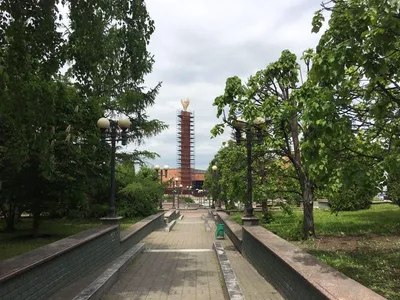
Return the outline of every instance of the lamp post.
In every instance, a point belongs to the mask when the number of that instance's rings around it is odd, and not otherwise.
[[[178,210],[179,208],[179,191],[181,194],[182,197],[183,189],[183,185],[181,184],[179,185],[178,196]]]
[[[163,172],[164,170],[164,176],[167,177],[169,167],[168,165],[164,165],[163,170],[161,169],[159,165],[155,165],[154,168],[156,172],[157,176],[157,179],[159,175],[160,177],[160,182],[162,186],[163,180],[162,181],[163,176]],[[162,199],[161,197],[159,204],[159,209],[161,210],[163,208],[162,205]]]
[[[110,165],[111,169],[110,173],[110,205],[108,214],[107,218],[110,219],[116,218],[115,199],[115,161],[116,143],[121,140],[122,145],[126,145],[128,137],[127,135],[127,131],[131,124],[129,118],[120,118],[118,121],[112,120],[102,117],[97,121],[97,125],[101,132],[101,137],[102,141],[111,141],[111,158]]]
[[[262,126],[265,122],[262,117],[257,117],[252,124],[247,123],[241,120],[236,120],[233,125],[236,131],[235,134],[237,144],[239,144],[243,141],[246,141],[247,171],[247,197],[245,207],[245,214],[242,218],[242,224],[246,226],[257,225],[259,224],[259,219],[254,215],[254,211],[252,202],[253,194],[252,166],[252,149],[253,141],[256,140],[261,145],[263,138]],[[247,137],[243,138],[243,130],[246,136]],[[256,136],[254,136],[254,131],[256,132]]]
[[[186,186],[187,194],[187,195],[190,195],[190,190],[191,186]],[[191,196],[189,196],[189,197],[190,197]]]
[[[175,196],[177,199],[177,205],[179,210],[179,200],[178,187],[178,183],[179,179],[177,176],[175,179],[175,185],[174,183],[175,191],[175,195],[173,199],[173,208],[175,208]]]
[[[212,174],[214,182],[215,180],[216,182],[218,178],[217,177],[217,173],[218,167],[215,165],[213,165],[211,169],[212,169]],[[221,205],[220,195],[218,195],[218,199],[217,210],[222,210]],[[213,198],[213,202],[212,206],[214,206],[211,208],[215,208],[214,200]]]

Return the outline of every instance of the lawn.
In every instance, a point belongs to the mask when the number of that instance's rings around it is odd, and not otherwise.
[[[67,220],[63,219],[51,220],[43,220],[40,226],[40,237],[36,239],[32,238],[32,219],[24,218],[20,222],[16,224],[16,231],[10,233],[3,231],[5,221],[0,219],[0,260],[10,258],[64,238],[82,231],[101,225],[101,220]],[[121,230],[125,229],[143,218],[127,219],[121,219]]]
[[[298,241],[301,234],[301,223],[302,213],[296,210],[291,217],[280,212],[273,213],[274,219],[272,223],[262,225],[276,234],[292,242],[343,273],[389,299],[400,300],[400,207],[393,205],[385,204],[383,205],[373,205],[370,209],[352,212],[342,212],[336,215],[328,211],[315,210],[314,213],[317,238],[306,241]],[[233,216],[238,222],[241,216],[237,214]]]

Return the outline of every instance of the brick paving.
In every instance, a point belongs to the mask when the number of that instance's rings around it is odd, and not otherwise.
[[[241,254],[236,248],[229,238],[225,234],[225,240],[218,240],[224,248],[226,254],[238,281],[239,285],[246,300],[279,300],[284,299],[269,282],[266,281],[255,269]],[[211,232],[214,232],[216,228],[215,223],[212,219],[209,219],[209,223],[211,227]]]
[[[232,242],[227,238],[220,241],[225,250],[225,251],[230,262],[231,266],[234,271],[244,296],[246,300],[273,300],[284,299],[269,282],[266,281],[245,258],[236,249]]]
[[[184,218],[177,223],[171,232],[165,232],[161,229],[152,233],[143,240],[146,245],[146,250],[127,270],[102,300],[132,300],[136,299],[145,300],[161,299],[166,300],[213,300],[226,299],[223,290],[221,277],[215,253],[211,251],[215,232],[215,222],[209,218],[209,223],[211,227],[211,232],[206,232],[202,215],[207,216],[207,212],[203,211],[184,212]],[[220,240],[225,250],[246,300],[283,299],[280,295],[252,266],[236,249],[227,236],[225,240]],[[179,251],[185,249],[184,253]]]
[[[211,251],[214,238],[213,232],[205,232],[204,223],[200,216],[205,212],[185,212],[184,220],[178,221],[171,233],[159,230],[152,233],[142,241],[146,244],[146,250],[125,272],[120,279],[112,288],[109,293],[101,299],[106,300],[131,300],[135,299],[146,300],[158,299],[175,300],[181,299],[190,300],[214,300],[225,299],[221,279],[215,254]],[[185,252],[180,252],[179,249],[185,249]]]

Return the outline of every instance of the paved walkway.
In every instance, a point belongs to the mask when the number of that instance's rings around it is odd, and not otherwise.
[[[216,256],[212,249],[214,238],[215,227],[214,222],[210,219],[211,232],[206,232],[202,215],[208,216],[206,211],[199,211],[191,212],[184,212],[184,218],[176,224],[171,232],[165,232],[161,230],[155,231],[143,240],[146,245],[146,250],[124,273],[103,300],[132,300],[136,299],[145,300],[159,299],[166,300],[214,300],[225,299],[221,277]],[[236,250],[228,238],[222,242],[245,297],[248,300],[273,299],[283,299],[270,284],[266,282],[248,262]]]

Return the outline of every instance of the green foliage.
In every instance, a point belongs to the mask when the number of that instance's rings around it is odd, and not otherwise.
[[[118,164],[117,171],[118,194],[117,205],[117,210],[119,215],[127,217],[146,216],[156,212],[159,200],[163,195],[164,190],[158,181],[152,169],[143,166],[136,175],[132,163]]]
[[[285,49],[278,60],[270,64],[264,69],[257,72],[244,83],[236,76],[227,79],[225,93],[215,99],[214,104],[218,110],[217,117],[221,116],[224,108],[228,107],[226,124],[232,124],[240,117],[246,121],[246,133],[257,137],[257,130],[249,125],[253,123],[256,118],[261,117],[266,123],[257,129],[263,133],[263,138],[260,144],[254,147],[255,155],[262,158],[261,164],[262,168],[255,168],[261,175],[257,179],[264,183],[255,189],[255,196],[261,199],[267,196],[278,197],[283,194],[294,193],[301,194],[305,210],[304,219],[304,233],[306,237],[310,234],[314,234],[314,227],[312,211],[313,192],[315,188],[315,181],[317,172],[313,172],[314,162],[306,159],[308,157],[315,157],[315,151],[309,147],[302,147],[310,138],[308,133],[310,120],[307,114],[303,114],[304,106],[315,107],[314,111],[320,107],[320,101],[318,93],[307,85],[299,85],[299,72],[300,68],[296,55]],[[212,130],[212,134],[220,134],[223,124],[219,124]],[[268,184],[266,184],[265,171],[266,167],[268,171]],[[309,150],[311,154],[304,153]]]
[[[360,0],[350,1],[333,1],[322,4],[322,8],[316,12],[312,22],[312,32],[319,32],[329,14],[329,27],[323,34],[315,50],[307,49],[302,55],[307,71],[307,80],[299,84],[299,66],[295,55],[286,50],[282,52],[281,57],[243,82],[236,76],[227,79],[224,94],[214,100],[220,118],[225,107],[229,110],[224,124],[217,124],[210,132],[215,136],[221,134],[227,124],[231,124],[240,117],[250,124],[258,117],[264,118],[266,123],[263,129],[265,137],[261,148],[267,153],[286,159],[284,172],[271,172],[273,180],[261,185],[255,185],[255,195],[265,194],[268,186],[278,183],[276,188],[269,191],[278,191],[281,197],[290,198],[288,191],[301,195],[304,209],[305,235],[313,231],[312,202],[316,195],[330,198],[333,211],[363,209],[368,208],[371,199],[386,182],[392,198],[398,203],[397,172],[400,166],[400,140],[397,132],[400,125],[398,71],[400,64],[400,39],[398,34],[400,26],[399,7],[397,1]],[[385,183],[383,176],[385,171],[388,175]],[[300,201],[296,196],[291,201]]]
[[[111,3],[100,1],[62,1],[38,2],[26,1],[18,2],[6,0],[0,3],[0,115],[2,122],[0,130],[0,209],[5,216],[10,230],[14,228],[14,216],[17,211],[31,211],[34,217],[34,229],[37,233],[41,212],[47,212],[54,216],[80,217],[85,216],[97,217],[104,212],[104,206],[108,201],[109,168],[105,162],[110,162],[108,145],[100,145],[95,125],[99,116],[120,113],[131,118],[130,139],[140,144],[144,138],[157,134],[167,126],[162,121],[149,119],[145,112],[146,108],[153,105],[160,86],[148,89],[143,87],[144,76],[152,71],[153,57],[146,49],[155,24],[149,16],[144,1],[130,1]],[[156,155],[148,152],[137,152],[129,158],[142,162],[141,157]],[[59,11],[69,7],[68,20],[64,20]],[[66,74],[61,74],[64,65],[69,68]]]
[[[343,160],[336,160],[336,167],[339,171],[336,178],[340,179],[340,187],[338,187],[336,191],[330,193],[329,202],[330,207],[333,212],[352,210],[366,209],[370,207],[372,199],[379,191],[379,184],[383,179],[383,171],[380,164],[368,158],[360,156],[348,156]]]
[[[348,154],[351,157],[363,157],[363,163],[370,165],[370,170],[365,170],[359,164],[354,173],[366,174],[363,181],[369,190],[367,194],[372,194],[371,181],[368,177],[377,178],[375,173],[380,172],[378,177],[382,177],[384,169],[388,175],[388,192],[396,198],[396,181],[389,178],[396,178],[396,171],[399,166],[399,144],[398,129],[400,124],[399,113],[399,100],[398,69],[400,65],[400,58],[399,51],[400,39],[398,33],[400,26],[397,1],[357,0],[359,1],[332,1],[324,5],[321,10],[316,12],[313,23],[315,33],[319,30],[324,20],[322,13],[326,12],[330,14],[329,27],[322,35],[312,60],[313,64],[310,74],[310,79],[322,90],[325,97],[325,105],[336,112],[338,123],[349,124],[334,132],[340,133],[341,139],[334,139],[334,143],[324,140],[326,146]],[[331,185],[340,190],[342,186],[341,182],[335,183],[335,178]],[[354,134],[357,138],[357,143],[350,142]],[[338,170],[328,170],[327,174],[336,173]],[[363,189],[360,185],[358,180],[356,189]],[[377,187],[383,178],[373,184]],[[347,189],[355,189],[349,184]]]
[[[329,204],[330,208],[333,212],[344,211],[352,211],[366,209],[370,208],[372,200],[373,195],[364,193],[362,189],[360,189],[355,186],[351,187],[353,188],[348,188],[340,190],[336,198],[329,199]]]
[[[278,205],[282,210],[283,213],[289,215],[289,216],[294,214],[294,213],[293,209],[291,205],[283,202],[280,202]]]
[[[230,202],[244,202],[246,198],[245,192],[247,187],[246,176],[245,148],[241,146],[237,146],[233,141],[228,141],[218,152],[210,163],[210,164],[205,175],[204,187],[209,191],[214,201],[224,201],[227,199],[232,201]],[[214,164],[218,168],[215,172],[211,169]]]
[[[387,178],[385,182],[387,185],[387,195],[391,201],[395,203],[400,206],[400,170],[399,165],[397,162],[398,157],[393,159],[387,159],[388,165],[386,169],[387,173]]]

